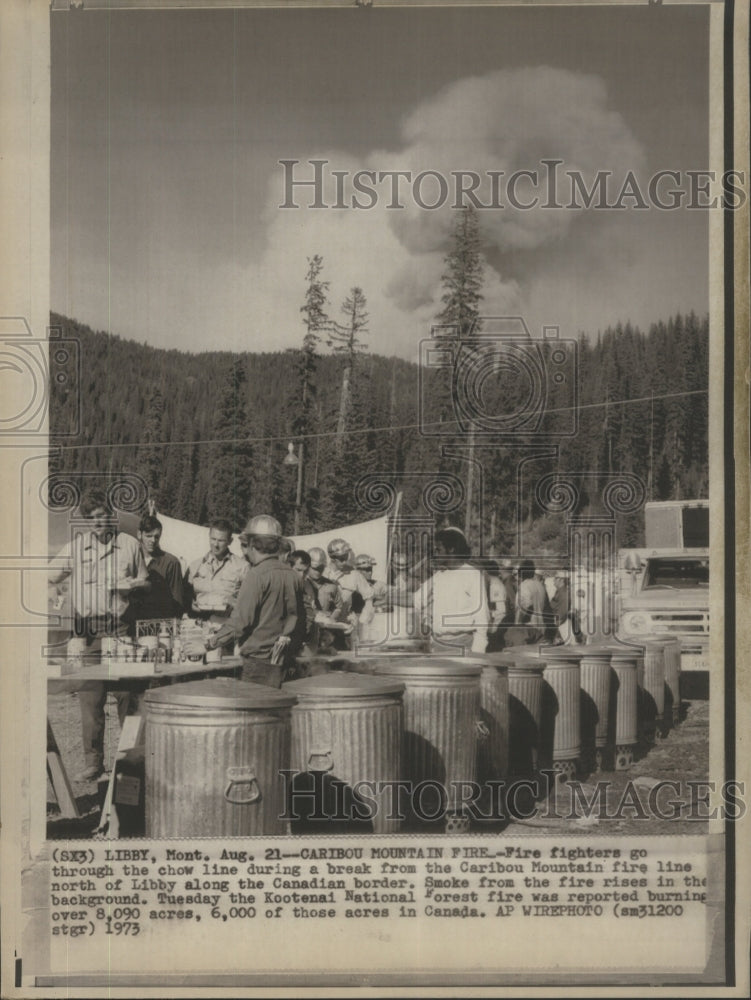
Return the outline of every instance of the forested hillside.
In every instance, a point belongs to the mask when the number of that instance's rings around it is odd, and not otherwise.
[[[405,361],[361,354],[351,372],[347,418],[341,425],[341,387],[346,358],[339,355],[318,355],[306,371],[304,351],[236,355],[211,351],[198,355],[158,349],[92,329],[53,313],[50,324],[80,344],[80,382],[52,383],[50,437],[62,450],[52,465],[63,472],[138,473],[144,477],[162,513],[199,523],[224,512],[240,527],[249,510],[274,512],[291,533],[300,468],[283,462],[289,442],[304,443],[299,530],[322,530],[369,516],[355,498],[355,486],[365,473],[396,475],[408,511],[416,511],[425,481],[417,474],[441,471],[465,475],[466,459],[441,455],[443,440],[420,433],[418,368]],[[548,469],[614,474],[632,471],[644,481],[647,500],[708,496],[708,321],[691,314],[652,325],[646,333],[626,324],[579,343],[578,434],[566,439],[547,436],[568,404],[552,385],[545,404],[552,411],[535,436],[515,441],[514,447],[479,440],[477,454],[485,469],[481,508],[476,502],[475,522],[482,516],[484,539],[495,542],[498,551],[512,551],[517,523],[525,520],[537,542],[552,551],[562,546],[566,528],[517,495],[516,469],[527,445],[560,444],[559,454],[545,459]],[[423,418],[436,423],[454,419],[447,411],[445,376],[439,371],[429,373],[423,384]],[[640,542],[641,514],[622,521],[619,545]],[[72,435],[77,394],[80,399],[80,434]],[[446,515],[453,523],[464,524],[464,509],[459,507]],[[514,387],[497,382],[494,391],[513,397]],[[306,419],[301,423],[303,384]],[[581,503],[584,511],[591,498],[584,494]]]

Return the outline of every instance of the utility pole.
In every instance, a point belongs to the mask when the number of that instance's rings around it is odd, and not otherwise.
[[[298,456],[298,463],[297,486],[294,516],[294,531],[296,537],[300,532],[300,517],[302,501],[303,475],[304,451],[304,443],[302,440],[299,445]]]

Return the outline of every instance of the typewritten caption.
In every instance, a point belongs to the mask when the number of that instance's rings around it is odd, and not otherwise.
[[[171,941],[245,939],[272,941],[276,928],[288,945],[299,931],[310,944],[319,935],[361,936],[367,920],[382,944],[396,946],[428,926],[432,943],[469,934],[497,942],[493,927],[503,928],[504,939],[513,940],[512,928],[528,934],[531,925],[579,936],[587,926],[602,934],[603,922],[617,921],[622,937],[635,940],[665,939],[666,921],[672,922],[669,937],[681,951],[691,947],[703,955],[708,891],[706,858],[698,838],[652,839],[524,838],[512,842],[499,838],[345,839],[217,841],[99,842],[51,849],[50,906],[53,959],[83,967],[104,949],[130,968],[129,953],[142,956]]]

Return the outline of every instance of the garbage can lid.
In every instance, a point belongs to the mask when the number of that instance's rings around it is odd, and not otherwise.
[[[282,686],[282,690],[298,697],[300,701],[317,698],[360,698],[402,694],[405,689],[404,684],[398,681],[366,674],[339,672],[329,673],[287,682]]]
[[[575,660],[580,660],[584,654],[583,650],[587,647],[571,645],[561,644],[547,646],[540,655],[546,661]]]
[[[389,659],[375,665],[375,672],[380,675],[391,675],[411,677],[478,677],[482,674],[483,665],[479,663],[473,663],[469,658],[438,655],[436,656],[412,657],[401,659]]]
[[[212,678],[203,680],[175,684],[150,690],[145,695],[145,702],[152,703],[189,706],[230,710],[241,709],[277,709],[291,706],[296,700],[292,693],[284,693],[268,686],[226,678]]]
[[[535,647],[513,647],[503,651],[499,656],[502,662],[507,664],[509,668],[541,671],[546,667],[546,662],[543,656],[542,657]]]
[[[663,646],[676,644],[680,641],[677,636],[650,634],[645,634],[641,635],[631,635],[628,640],[639,645],[645,645],[649,643],[656,644]]]
[[[643,656],[644,652],[643,644],[637,646],[635,645],[630,646],[615,643],[611,644],[604,644],[598,648],[613,657],[619,657],[636,660]]]

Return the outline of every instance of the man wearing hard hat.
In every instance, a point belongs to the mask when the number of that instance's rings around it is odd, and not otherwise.
[[[332,540],[327,547],[330,563],[327,576],[338,584],[343,599],[345,612],[353,612],[365,621],[372,619],[374,589],[358,569],[354,568],[354,554],[347,540],[338,538]]]
[[[388,587],[384,581],[374,579],[374,568],[377,564],[375,559],[371,556],[367,554],[359,554],[355,560],[355,569],[359,571],[365,579],[368,584],[373,588],[373,606],[376,611],[381,610],[385,610],[388,605]]]
[[[246,554],[250,567],[241,586],[234,609],[228,622],[206,641],[206,649],[216,648],[233,638],[239,642],[243,660],[242,679],[274,687],[281,686],[287,668],[302,644],[305,631],[305,613],[301,578],[291,567],[280,560],[282,536],[281,526],[275,518],[266,515],[252,517],[240,537],[247,545]]]

